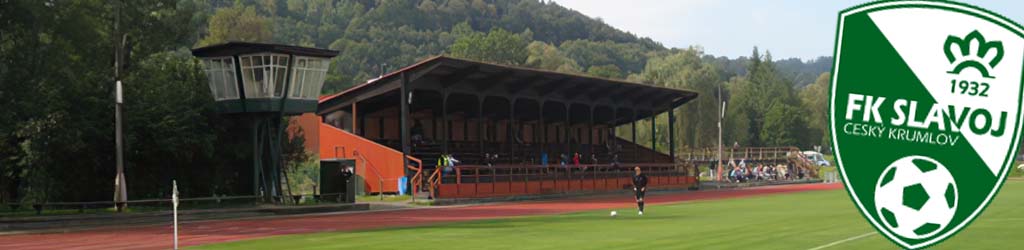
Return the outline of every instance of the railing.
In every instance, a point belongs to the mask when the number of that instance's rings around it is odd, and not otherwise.
[[[422,162],[420,159],[407,155],[406,154],[406,158],[410,161],[417,163],[417,168],[409,165],[405,166],[409,169],[416,171],[412,178],[410,179],[411,187],[412,201],[415,202],[416,197],[418,189],[421,187],[423,166]]]
[[[353,150],[352,155],[358,157],[363,163],[364,169],[368,169],[372,171],[378,178],[379,183],[379,187],[382,187],[382,191],[378,192],[381,201],[383,201],[383,195],[384,177],[372,162],[368,161],[362,154],[360,154],[358,150]]]
[[[743,159],[749,162],[764,161],[788,161],[794,163],[798,167],[806,170],[812,176],[817,176],[817,169],[810,166],[810,162],[797,147],[755,147],[735,148],[727,147],[722,149],[722,160],[728,161],[729,159],[738,160]],[[699,149],[685,150],[678,156],[680,161],[689,162],[716,162],[718,155],[718,148],[697,148]]]
[[[736,159],[769,160],[777,160],[790,159],[802,155],[797,147],[752,147],[738,148],[724,147],[722,150],[722,158],[727,159],[732,158]],[[684,151],[680,155],[685,161],[714,161],[718,156],[718,148],[701,148]]]
[[[346,151],[344,146],[334,146],[334,157],[339,159],[338,150],[340,147],[342,154],[341,158],[347,158],[347,156]]]
[[[67,208],[79,209],[79,213],[84,213],[86,209],[107,208],[114,207],[115,202],[111,201],[93,201],[91,202],[47,202],[27,204],[28,203],[8,203],[4,204],[12,210],[19,209],[21,205],[30,205],[35,210],[37,214],[41,214],[45,207],[58,209]],[[216,205],[225,202],[230,202],[241,201],[244,203],[257,203],[263,198],[260,196],[248,195],[250,196],[228,196],[208,197],[186,198],[179,199],[181,203],[213,201]],[[128,200],[126,203],[130,206],[135,205],[139,206],[144,205],[155,206],[169,206],[172,200],[169,197],[164,199],[150,199]]]
[[[487,166],[470,165],[456,166],[449,172],[439,169],[432,176],[439,189],[431,191],[436,198],[451,198],[490,197],[598,191],[620,190],[631,184],[630,179],[633,173],[633,167],[638,165],[649,178],[649,186],[654,188],[663,187],[691,187],[696,184],[696,177],[690,175],[684,165],[674,164],[649,164],[611,165],[604,164],[563,166],[559,165],[509,165]]]

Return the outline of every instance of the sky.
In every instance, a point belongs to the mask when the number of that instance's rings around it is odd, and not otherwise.
[[[596,17],[616,28],[644,37],[649,37],[668,47],[686,48],[692,46],[701,46],[707,54],[734,58],[740,56],[749,56],[756,45],[763,50],[769,50],[776,59],[791,58],[812,59],[821,56],[831,56],[833,52],[837,18],[840,10],[866,2],[850,0],[553,0],[558,4],[592,17]],[[985,0],[965,2],[1000,14],[1018,23],[1024,23],[1024,1],[1010,0]]]

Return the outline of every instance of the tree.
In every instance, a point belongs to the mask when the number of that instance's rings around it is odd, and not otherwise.
[[[804,130],[805,132],[803,118],[800,113],[798,107],[792,106],[776,100],[771,106],[765,116],[765,120],[764,125],[760,132],[764,142],[764,146],[791,146],[798,145],[801,141]]]
[[[257,14],[255,7],[251,6],[245,7],[239,5],[229,8],[219,8],[209,21],[209,35],[200,42],[200,46],[210,45],[232,41],[255,42],[269,42],[273,37],[271,27],[270,19],[264,17]]]
[[[622,78],[622,72],[618,67],[613,64],[609,64],[605,65],[601,65],[588,67],[587,74],[594,76],[605,78],[614,79]]]
[[[114,69],[111,62],[113,48],[124,40],[130,53],[124,65],[118,70],[123,78],[140,68],[141,60],[152,54],[188,45],[194,42],[194,19],[197,6],[190,2],[166,0],[112,1],[85,0],[72,2],[56,1],[9,1],[0,10],[0,16],[4,16],[0,38],[0,101],[5,108],[0,110],[0,177],[0,202],[88,201],[109,200],[114,189],[109,180],[114,176],[114,143],[112,135]],[[125,89],[133,89],[132,83],[126,81]],[[120,20],[116,29],[110,20]],[[132,152],[132,145],[128,143],[126,152]],[[132,173],[130,160],[127,173]]]
[[[725,84],[730,96],[729,96],[726,107],[726,116],[723,123],[723,141],[730,143],[737,143],[744,146],[754,145],[754,138],[758,137],[757,130],[750,127],[755,125],[752,120],[754,117],[751,113],[759,111],[754,110],[752,98],[757,94],[751,87],[752,84],[743,77],[734,77]]]
[[[775,143],[786,140],[779,138],[767,138],[764,136],[782,136],[787,134],[774,132],[770,133],[764,133],[767,120],[767,115],[772,107],[777,106],[782,109],[796,108],[800,107],[800,101],[796,98],[791,84],[783,78],[779,77],[772,60],[771,53],[767,51],[763,57],[755,46],[749,61],[748,73],[736,81],[736,85],[730,87],[730,104],[739,114],[745,116],[734,120],[748,123],[744,125],[734,126],[734,128],[747,127],[745,142],[751,146],[761,146],[766,145],[770,142]],[[794,144],[804,142],[798,140]],[[779,107],[777,103],[785,104]]]
[[[461,36],[448,48],[452,56],[474,60],[486,61],[503,64],[516,65],[520,65],[525,63],[528,56],[527,49],[527,42],[521,37],[517,35],[500,28],[495,28],[486,34],[474,32]]]
[[[534,68],[550,70],[569,73],[580,73],[582,68],[572,59],[568,57],[556,47],[546,43],[538,41],[534,41],[527,46],[528,55],[525,66]]]
[[[820,74],[813,84],[808,85],[800,92],[800,96],[803,108],[807,111],[808,144],[815,145],[830,145],[830,136],[828,122],[828,97],[831,76],[829,72]]]
[[[640,75],[640,81],[649,82],[666,87],[690,90],[702,93],[702,97],[693,100],[674,111],[677,115],[676,137],[678,145],[692,147],[708,147],[717,144],[717,127],[718,101],[716,97],[719,78],[713,66],[701,60],[701,52],[693,48],[681,50],[673,50],[672,53],[650,58],[644,70]]]

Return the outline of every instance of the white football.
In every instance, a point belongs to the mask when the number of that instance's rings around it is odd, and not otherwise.
[[[613,217],[617,215],[617,212],[615,211],[611,211],[610,213],[610,217],[611,216]]]
[[[875,197],[876,211],[883,224],[899,236],[912,239],[920,239],[929,237],[943,230],[952,219],[957,210],[958,200],[958,189],[955,181],[946,166],[931,158],[920,156],[908,156],[894,162],[884,170],[876,186]]]

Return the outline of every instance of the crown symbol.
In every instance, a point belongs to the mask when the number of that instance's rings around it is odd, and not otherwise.
[[[989,73],[992,69],[998,65],[1002,58],[1004,51],[1001,41],[991,41],[987,42],[980,32],[976,30],[969,33],[964,39],[952,35],[948,36],[944,45],[944,51],[947,58],[951,64],[955,65],[953,70],[948,73],[958,74],[966,68],[974,68],[986,78],[994,78]]]

